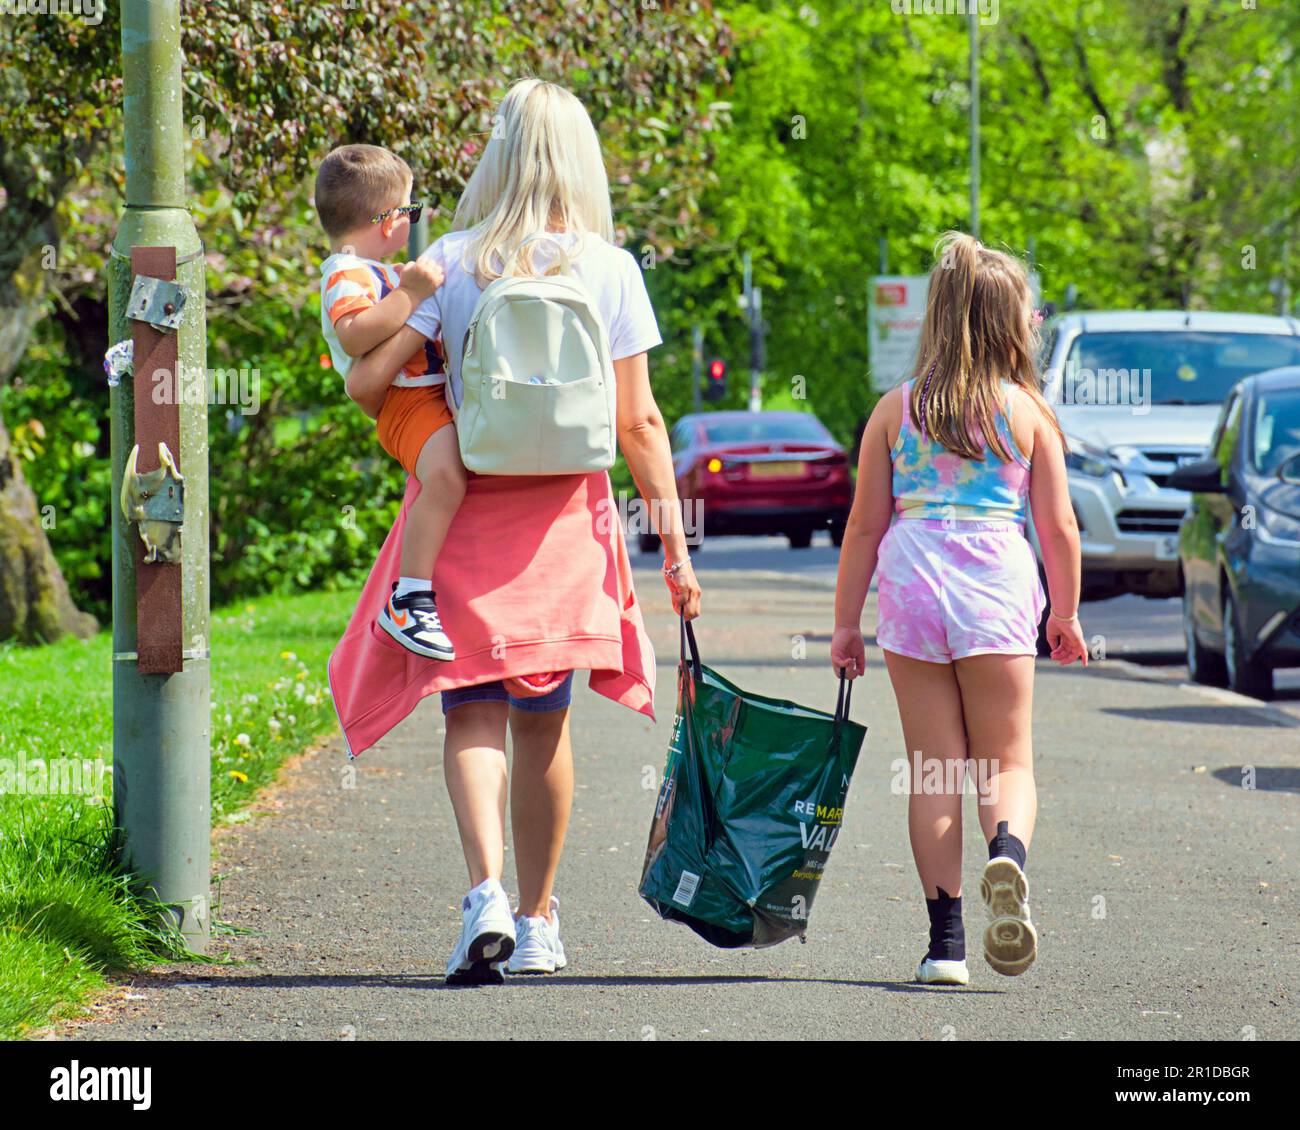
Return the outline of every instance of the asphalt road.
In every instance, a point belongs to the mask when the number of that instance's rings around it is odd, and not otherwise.
[[[134,979],[51,1036],[66,1038],[213,1039],[537,1038],[642,1039],[1223,1039],[1295,1037],[1300,986],[1300,722],[1275,710],[1204,695],[1111,661],[1065,672],[1041,663],[1035,716],[1041,818],[1028,865],[1041,959],[1027,975],[1010,981],[991,972],[973,946],[968,989],[921,988],[910,977],[925,947],[926,914],[906,839],[905,798],[894,789],[894,761],[904,753],[893,699],[876,650],[853,711],[870,729],[836,846],[810,921],[807,940],[760,951],[720,951],[651,913],[635,893],[673,710],[676,632],[655,574],[638,577],[660,660],[657,726],[581,688],[574,698],[577,800],[557,889],[570,970],[551,979],[511,979],[503,988],[445,989],[441,974],[460,925],[456,905],[467,883],[440,768],[441,715],[431,698],[357,763],[355,787],[346,787],[345,758],[337,739],[291,764],[249,820],[219,834],[215,862],[228,965],[174,965]],[[707,598],[699,635],[704,660],[747,687],[830,708],[835,687],[825,659],[832,593],[815,579],[722,569],[711,545],[701,565]],[[984,854],[971,799],[966,812],[967,933],[977,945],[982,920],[975,880]],[[1242,766],[1253,767],[1256,788],[1242,788]],[[767,546],[741,548],[764,562]],[[813,568],[828,549],[805,551]]]

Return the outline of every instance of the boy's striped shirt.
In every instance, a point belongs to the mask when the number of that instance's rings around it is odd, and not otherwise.
[[[329,349],[333,367],[346,379],[352,361],[340,344],[334,325],[342,317],[367,309],[376,304],[398,286],[399,280],[394,266],[346,252],[331,254],[321,265],[321,308],[322,330]],[[401,387],[431,386],[445,382],[445,368],[440,342],[427,341],[403,366],[393,385]]]

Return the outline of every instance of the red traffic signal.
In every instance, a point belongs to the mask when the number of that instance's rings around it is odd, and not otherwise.
[[[726,395],[726,362],[720,359],[714,359],[709,362],[707,370],[707,378],[704,383],[703,394],[704,398],[714,402],[721,399]]]

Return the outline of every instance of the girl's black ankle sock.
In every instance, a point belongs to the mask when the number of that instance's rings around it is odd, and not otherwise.
[[[930,923],[930,945],[926,957],[935,960],[965,960],[965,938],[962,917],[962,900],[960,896],[953,898],[941,887],[937,889],[938,898],[926,900]]]
[[[1021,840],[1008,832],[1008,821],[1000,821],[997,827],[997,831],[994,837],[989,843],[989,859],[1001,856],[1013,859],[1022,870],[1025,866],[1027,855],[1026,849]]]

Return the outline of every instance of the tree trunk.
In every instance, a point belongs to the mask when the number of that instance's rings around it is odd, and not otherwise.
[[[48,643],[69,632],[85,639],[99,630],[96,618],[76,608],[45,533],[34,494],[25,479],[4,423],[0,418],[0,640],[15,639],[25,643]],[[20,361],[41,311],[39,247],[55,241],[47,222],[27,237],[32,254],[17,275],[0,284],[0,383],[8,379]]]
[[[99,627],[95,617],[76,609],[41,524],[34,494],[24,479],[4,423],[0,419],[0,639],[15,638],[25,643],[49,642],[69,632],[84,638],[94,634]]]

